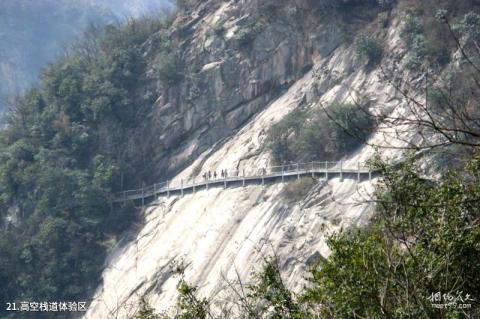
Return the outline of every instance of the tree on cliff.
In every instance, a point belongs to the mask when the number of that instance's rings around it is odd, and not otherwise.
[[[57,62],[44,70],[41,86],[26,93],[7,115],[7,126],[0,133],[0,277],[2,285],[0,300],[10,302],[50,300],[82,300],[96,287],[106,253],[118,235],[135,221],[135,209],[132,204],[112,210],[109,204],[111,195],[118,187],[139,184],[149,173],[145,164],[140,125],[154,102],[147,80],[144,75],[147,63],[142,50],[144,43],[154,33],[167,27],[163,19],[145,19],[137,21],[132,20],[123,25],[110,25],[104,29],[90,29],[84,41],[72,48]],[[13,312],[7,312],[4,317],[15,316]],[[46,317],[47,313],[39,313],[38,318]],[[1,307],[3,319],[5,307]]]

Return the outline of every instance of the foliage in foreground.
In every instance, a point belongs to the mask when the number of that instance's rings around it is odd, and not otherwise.
[[[344,318],[355,313],[355,317],[382,318],[462,318],[464,314],[479,314],[478,301],[464,302],[472,304],[472,309],[435,309],[427,298],[436,293],[466,296],[477,299],[480,292],[480,281],[478,275],[480,268],[480,226],[479,222],[480,200],[480,157],[476,156],[468,165],[463,175],[451,173],[438,182],[422,179],[412,162],[403,164],[398,169],[379,164],[384,173],[383,183],[377,194],[378,217],[369,230],[334,236],[328,241],[333,253],[329,260],[322,268],[313,271],[313,287],[307,290],[308,299],[323,305],[322,313],[337,318]]]
[[[230,295],[241,296],[234,304],[222,304],[222,310],[229,309],[228,315],[225,311],[214,311],[215,297],[204,299],[200,302],[184,302],[186,298],[196,298],[196,288],[188,285],[183,276],[179,285],[181,316],[169,316],[165,314],[160,318],[228,318],[233,313],[240,314],[240,318],[472,318],[480,316],[478,297],[480,293],[480,198],[480,155],[476,155],[461,173],[450,173],[437,182],[421,178],[418,168],[410,160],[394,168],[378,161],[375,165],[384,172],[382,183],[376,194],[377,216],[368,229],[344,231],[331,236],[328,241],[332,254],[328,260],[323,260],[310,270],[309,285],[297,296],[287,289],[282,279],[276,259],[267,259],[262,271],[254,275],[251,285],[231,286]],[[472,305],[463,309],[451,306],[441,310],[433,305],[448,303],[451,296],[459,304]],[[429,299],[439,292],[444,299],[437,301]],[[199,304],[204,311],[198,311]]]

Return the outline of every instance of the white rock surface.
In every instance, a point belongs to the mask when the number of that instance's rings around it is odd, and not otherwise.
[[[176,279],[170,276],[169,262],[183,257],[191,263],[187,273],[188,281],[201,287],[201,293],[208,294],[221,288],[222,276],[233,277],[237,269],[243,278],[248,278],[254,266],[261,264],[262,256],[277,254],[282,262],[286,280],[292,288],[298,288],[305,273],[305,261],[316,252],[326,257],[330,252],[325,243],[325,234],[339,228],[365,224],[371,216],[371,207],[364,202],[372,191],[371,183],[332,179],[315,196],[319,202],[309,208],[291,207],[283,203],[280,194],[284,185],[251,186],[228,189],[216,188],[179,198],[161,199],[153,206],[148,208],[146,215],[146,224],[133,241],[112,254],[109,267],[104,272],[102,285],[85,318],[103,318],[115,315],[125,318],[134,313],[138,306],[140,297],[147,295],[151,305],[160,310],[165,310],[174,303],[176,296]],[[307,82],[312,80],[310,73],[285,94],[248,124],[236,135],[213,154],[207,155],[203,167],[212,170],[237,167],[242,168],[262,167],[268,164],[269,157],[261,148],[266,129],[281,118],[297,105]],[[347,161],[353,164],[359,159],[366,160],[374,152],[366,146]],[[200,158],[175,179],[189,179],[193,170],[204,159]]]
[[[108,266],[103,273],[103,283],[99,288],[85,318],[127,318],[136,311],[141,297],[145,296],[151,305],[159,310],[165,310],[174,304],[176,297],[176,279],[171,277],[169,265],[173,259],[184,258],[191,263],[186,274],[189,282],[199,286],[201,294],[208,295],[221,289],[224,277],[233,278],[237,272],[246,280],[265,255],[275,254],[279,257],[284,278],[292,289],[299,289],[303,284],[302,279],[305,275],[305,263],[316,251],[326,258],[330,253],[325,241],[325,235],[342,227],[361,226],[368,222],[372,214],[372,207],[366,202],[371,196],[374,184],[367,181],[359,183],[346,179],[342,182],[337,178],[325,183],[321,181],[307,202],[303,201],[294,205],[287,205],[281,195],[283,184],[249,186],[226,189],[214,188],[181,197],[163,198],[147,209],[145,216],[145,224],[132,241],[111,253]],[[372,100],[376,107],[399,112],[403,109],[392,88],[388,87],[380,78],[378,70],[367,73],[361,67],[352,72],[353,47],[340,47],[328,58],[318,58],[312,70],[292,86],[289,90],[251,120],[235,135],[217,147],[207,151],[191,165],[176,177],[174,182],[192,178],[195,171],[230,169],[249,169],[267,166],[270,160],[268,152],[262,148],[267,129],[306,99],[314,106],[326,105],[335,99],[348,100],[358,92]],[[370,144],[400,147],[403,142],[392,138],[388,128],[382,128],[371,137]],[[356,167],[357,161],[367,161],[375,152],[373,147],[365,146],[344,160],[347,164]],[[394,148],[379,148],[380,152],[384,157],[394,158],[400,156],[401,150]],[[389,44],[394,55],[398,35],[389,29]]]

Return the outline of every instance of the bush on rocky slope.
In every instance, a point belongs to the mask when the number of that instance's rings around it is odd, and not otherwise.
[[[382,57],[383,49],[380,43],[373,37],[361,34],[355,40],[355,48],[357,56],[361,59],[365,59],[371,65],[379,63]]]
[[[321,160],[329,160],[341,157],[365,140],[373,130],[375,124],[368,113],[353,104],[333,103],[328,109],[315,110],[295,109],[277,124],[273,125],[267,133],[267,144],[276,163]]]

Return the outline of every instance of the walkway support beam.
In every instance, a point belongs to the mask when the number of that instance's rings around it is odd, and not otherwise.
[[[360,162],[357,162],[357,181],[360,182]]]
[[[340,164],[340,180],[343,181],[343,162],[341,159]]]

